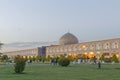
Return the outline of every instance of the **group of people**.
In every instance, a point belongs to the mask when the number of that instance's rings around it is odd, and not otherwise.
[[[30,60],[27,60],[28,65],[29,64],[32,63],[32,62],[31,58]]]
[[[96,58],[94,61],[93,59],[93,64],[98,64],[98,69],[101,69],[101,62],[99,60],[97,63]],[[84,63],[84,60],[78,59],[78,64],[83,63]],[[73,61],[73,64],[76,64],[76,61]]]
[[[51,60],[51,64],[56,65],[57,65],[58,61],[56,58],[52,58]]]

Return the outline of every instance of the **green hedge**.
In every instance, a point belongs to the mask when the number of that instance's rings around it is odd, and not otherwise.
[[[58,62],[59,65],[67,67],[70,63],[70,62],[69,58],[60,58]]]

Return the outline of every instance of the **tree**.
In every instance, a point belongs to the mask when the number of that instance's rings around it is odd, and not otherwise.
[[[44,63],[46,59],[46,57],[44,56],[40,57],[42,58],[42,62]]]
[[[36,61],[36,57],[34,55],[32,59],[34,61]]]
[[[51,59],[50,55],[48,55],[46,59],[46,61],[50,61]]]
[[[7,61],[9,59],[7,55],[3,55],[1,58],[2,61]]]
[[[37,61],[41,61],[42,59],[42,58],[39,54],[36,58]]]
[[[101,61],[104,61],[105,59],[104,55],[103,54],[100,58]]]
[[[15,57],[14,60],[15,64],[14,67],[14,71],[17,73],[22,73],[24,71],[26,63],[25,65],[26,60],[21,56],[19,55]]]
[[[113,62],[118,63],[119,61],[116,55],[114,54],[111,59]]]
[[[69,55],[67,58],[71,61],[74,61],[74,58],[73,57]]]

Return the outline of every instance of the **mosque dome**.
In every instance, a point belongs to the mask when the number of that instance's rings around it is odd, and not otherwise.
[[[62,45],[73,44],[77,44],[78,42],[78,41],[77,37],[72,34],[68,32],[69,33],[64,34],[59,40],[59,44]]]

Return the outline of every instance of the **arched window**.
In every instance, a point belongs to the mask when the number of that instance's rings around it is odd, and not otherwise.
[[[118,47],[118,42],[116,41],[117,42],[113,42],[112,45],[112,49],[117,49]]]
[[[64,52],[67,52],[67,47],[64,47]]]
[[[56,48],[56,52],[59,52],[59,48]]]
[[[81,46],[79,46],[78,49],[80,52],[82,50]]]
[[[63,48],[60,48],[60,52],[63,52]]]
[[[68,47],[68,51],[72,51],[71,47],[72,46]]]
[[[108,43],[109,42],[105,43],[103,47],[105,48],[103,49],[109,49],[110,48],[110,44]]]
[[[76,51],[77,49],[75,45],[73,48],[73,51]]]
[[[96,50],[100,50],[102,47],[100,43],[97,43],[96,46]]]
[[[90,50],[94,50],[94,44],[91,44],[90,46]]]

